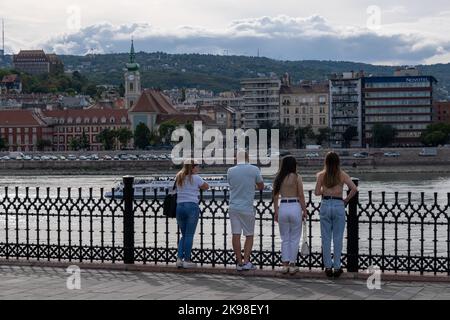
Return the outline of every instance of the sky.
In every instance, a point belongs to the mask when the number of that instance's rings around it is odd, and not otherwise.
[[[5,19],[6,53],[15,53],[21,49],[34,49],[41,48],[61,54],[75,54],[125,52],[129,50],[130,38],[134,37],[136,50],[149,52],[162,51],[170,53],[203,53],[256,56],[259,50],[260,55],[280,60],[329,60],[365,62],[374,64],[403,65],[450,63],[450,0],[400,0],[396,1],[380,0],[341,0],[337,1],[285,0],[272,1],[262,0],[42,0],[16,0],[0,2],[0,16]]]

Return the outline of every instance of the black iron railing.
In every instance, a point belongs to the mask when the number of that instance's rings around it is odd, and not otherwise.
[[[162,198],[157,194],[145,195],[139,198],[134,197],[133,177],[124,177],[124,197],[106,197],[103,189],[85,191],[81,189],[4,189],[0,193],[0,258],[73,262],[167,264],[175,263],[178,243],[180,235],[175,219],[170,219],[162,215]],[[432,273],[450,275],[450,192],[443,201],[435,193],[431,199],[421,192],[419,199],[413,199],[411,192],[402,197],[397,192],[391,195],[384,192],[377,198],[370,192],[355,197],[347,207],[347,229],[342,260],[343,266],[353,273],[377,265],[382,271]],[[234,265],[234,256],[231,245],[231,236],[227,212],[228,196],[225,191],[200,200],[201,216],[194,241],[192,260],[202,265],[219,266]],[[281,264],[279,230],[273,219],[272,202],[261,194],[255,202],[256,214],[255,240],[252,261],[261,268],[275,268]],[[307,256],[298,256],[298,265],[305,269],[322,269],[319,210],[321,202],[309,192],[307,198],[308,216],[307,223],[309,244],[311,253]]]

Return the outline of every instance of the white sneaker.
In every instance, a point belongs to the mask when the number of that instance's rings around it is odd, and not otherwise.
[[[176,262],[176,267],[178,268],[182,268],[183,266],[183,260],[179,258],[178,258]]]
[[[239,271],[243,271],[243,265],[241,264],[242,265],[237,264],[236,266],[236,270]]]
[[[289,266],[283,266],[281,270],[282,275],[283,274],[287,274],[289,271]]]
[[[183,268],[186,269],[196,268],[197,266],[197,264],[189,261],[184,261],[182,265]]]
[[[255,270],[258,268],[250,262],[247,263],[242,266],[243,271],[246,271]]]
[[[289,273],[292,275],[296,274],[299,270],[299,267],[295,266],[289,266]]]

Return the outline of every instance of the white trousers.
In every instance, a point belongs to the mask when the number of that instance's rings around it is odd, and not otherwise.
[[[280,232],[282,243],[281,248],[282,258],[282,262],[286,262],[295,263],[297,260],[302,229],[302,210],[299,203],[295,202],[296,203],[281,203],[279,209],[279,215],[278,220]]]

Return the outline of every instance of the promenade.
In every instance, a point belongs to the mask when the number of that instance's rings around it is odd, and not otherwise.
[[[403,279],[381,275],[381,289],[369,290],[365,279],[355,279],[346,273],[342,279],[332,280],[324,278],[321,273],[301,273],[293,277],[289,276],[274,275],[272,271],[266,272],[266,276],[261,273],[237,275],[236,272],[206,273],[201,271],[175,272],[175,268],[167,267],[152,268],[150,265],[146,271],[134,271],[114,269],[93,269],[88,266],[81,266],[80,290],[68,290],[66,281],[71,275],[61,266],[0,265],[0,300],[11,299],[26,300],[33,299],[56,300],[89,300],[93,299],[108,300],[124,299],[155,300],[309,300],[339,300],[343,299],[370,300],[388,299],[411,300],[434,299],[432,300],[450,299],[450,281],[432,282],[408,281],[408,277]]]

